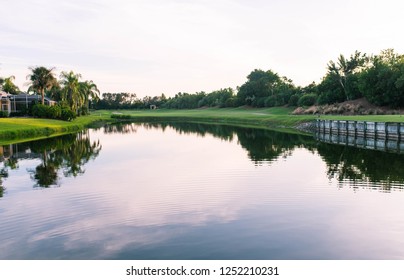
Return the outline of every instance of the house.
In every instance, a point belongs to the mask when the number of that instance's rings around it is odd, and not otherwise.
[[[0,106],[0,111],[6,111],[9,113],[23,111],[27,109],[31,104],[36,103],[41,103],[42,99],[41,95],[30,95],[25,93],[21,93],[16,95],[12,95],[4,92],[0,92],[1,99]],[[54,101],[47,97],[45,97],[44,102],[45,100],[45,105],[52,106],[56,105],[57,103],[58,102]]]
[[[8,112],[9,115],[11,111],[11,104],[10,97],[11,95],[3,91],[0,91],[0,111],[3,111]]]

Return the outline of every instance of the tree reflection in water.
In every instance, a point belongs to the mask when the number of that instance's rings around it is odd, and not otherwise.
[[[323,143],[316,141],[313,137],[304,135],[283,133],[269,130],[197,123],[188,123],[172,122],[156,123],[121,123],[102,127],[104,133],[109,134],[114,133],[125,134],[136,133],[139,126],[148,129],[173,129],[180,134],[196,134],[202,136],[211,135],[224,141],[232,141],[237,140],[239,145],[246,150],[249,158],[256,165],[268,164],[281,158],[289,157],[296,148],[303,148],[319,155],[327,165],[327,175],[330,180],[337,180],[341,186],[346,185],[355,188],[368,188],[386,191],[403,189],[404,181],[404,155],[357,148],[353,147]],[[66,177],[71,176],[77,176],[84,173],[84,166],[88,161],[97,157],[101,150],[101,145],[98,141],[90,142],[88,130],[81,133],[27,143],[12,145],[17,153],[0,154],[0,160],[4,166],[0,168],[0,196],[4,195],[3,181],[7,178],[9,169],[18,169],[18,161],[28,157],[41,159],[41,163],[34,169],[30,171],[36,187],[58,186],[60,172]],[[0,152],[8,149],[6,146]]]
[[[3,168],[1,168],[0,171],[0,197],[3,197],[5,191],[5,187],[3,185],[3,178],[7,178],[8,176],[8,174],[7,169]]]
[[[167,123],[151,123],[143,124],[144,127],[149,128],[163,128],[170,127],[177,131],[180,134],[196,134],[203,137],[206,135],[211,135],[224,141],[231,141],[238,138],[238,142],[248,153],[248,157],[256,164],[270,163],[280,157],[288,157],[295,148],[304,146],[311,150],[315,143],[312,137],[304,135],[296,134],[284,133],[270,130],[251,128],[229,126],[227,125],[216,125],[196,123],[186,123],[171,122]]]
[[[391,153],[379,151],[362,149],[348,146],[328,144],[329,143],[319,143],[317,149],[319,154],[327,164],[327,174],[330,179],[335,179],[340,182],[344,182],[349,181],[354,188],[365,187],[370,184],[374,188],[384,191],[389,191],[392,189],[403,189],[404,179],[404,154]]]
[[[360,188],[366,188],[375,189],[383,191],[400,190],[404,188],[404,155],[364,149],[346,146],[329,144],[318,142],[313,137],[304,135],[284,133],[275,131],[260,129],[226,126],[228,125],[215,125],[196,123],[189,123],[170,122],[166,123],[147,123],[142,125],[147,128],[160,128],[164,130],[169,126],[181,134],[196,134],[203,136],[208,134],[225,141],[232,141],[237,136],[238,142],[248,153],[249,158],[257,165],[261,165],[265,163],[269,163],[278,159],[290,156],[296,148],[303,148],[319,155],[324,161],[327,167],[327,175],[330,180],[335,179],[339,182],[339,186],[347,185],[355,189]]]
[[[4,159],[2,173],[7,174],[7,169],[17,169],[19,160],[30,158],[36,158],[41,160],[41,163],[34,169],[29,170],[31,177],[35,182],[34,187],[44,187],[57,186],[59,179],[59,171],[62,171],[65,177],[71,176],[75,177],[85,172],[83,167],[89,160],[94,159],[98,156],[102,148],[99,141],[90,142],[88,131],[84,131],[77,134],[73,134],[31,142],[11,145],[11,152],[10,156]]]

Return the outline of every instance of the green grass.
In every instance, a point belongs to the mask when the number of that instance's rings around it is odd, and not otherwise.
[[[165,109],[159,110],[143,110],[135,111],[131,110],[111,111],[99,111],[105,114],[108,112],[114,113],[115,112],[126,116],[130,116],[130,119],[143,120],[157,120],[194,121],[202,121],[206,122],[230,124],[249,125],[277,128],[283,127],[290,128],[295,126],[299,123],[315,120],[315,116],[307,116],[309,115],[300,116],[290,115],[293,109],[289,108],[279,107],[277,108],[251,109],[241,108],[224,108],[220,109],[216,108],[185,110],[169,110]]]
[[[110,119],[110,115],[94,114],[90,114],[92,115],[80,117],[71,122],[47,119],[27,118],[4,118],[0,119],[0,144],[5,144],[25,141],[55,136],[67,133],[79,131],[97,121],[105,121]]]
[[[135,121],[185,121],[211,123],[228,124],[242,126],[278,129],[293,131],[299,123],[312,121],[319,117],[316,115],[290,115],[294,108],[277,107],[275,108],[262,108],[258,109],[244,108],[218,108],[183,110],[170,110],[166,109],[152,110],[101,110],[93,112],[91,115],[80,117],[71,122],[55,120],[28,118],[6,118],[0,119],[0,144],[6,144],[14,142],[19,142],[48,137],[79,131],[98,121],[109,122],[120,121],[116,119],[111,119],[111,115],[116,114]],[[404,122],[404,117],[397,115],[335,116],[328,116],[320,116],[321,119],[342,120],[358,120],[389,122]]]

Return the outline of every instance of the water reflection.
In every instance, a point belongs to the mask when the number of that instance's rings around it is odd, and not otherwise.
[[[404,155],[402,154],[384,152],[357,148],[346,146],[319,143],[317,150],[319,154],[327,164],[327,174],[330,179],[335,177],[340,183],[348,181],[354,188],[362,187],[374,189],[379,189],[383,191],[390,191],[394,189],[402,190],[404,182]]]
[[[402,193],[393,191],[402,185],[398,167],[390,177],[389,166],[403,159],[398,155],[395,159],[363,150],[345,150],[331,145],[319,143],[310,137],[263,130],[217,125],[168,123],[124,124],[113,127],[104,127],[81,134],[54,139],[47,142],[4,146],[0,168],[7,195],[0,202],[0,245],[0,259],[366,259],[403,259],[404,245],[402,238],[404,231]],[[338,188],[338,182],[345,187],[369,181],[368,188],[378,192],[353,192],[348,188]],[[391,178],[391,186],[389,195],[380,192],[380,182],[370,182]],[[373,156],[383,161],[386,166],[370,168]],[[45,190],[32,191],[33,181],[36,186],[64,186]],[[384,174],[374,175],[381,169]],[[31,173],[31,177],[25,172],[27,168]],[[356,159],[351,153],[359,153]],[[23,183],[27,186],[21,191]]]
[[[303,148],[313,153],[319,154],[327,166],[326,176],[331,180],[336,180],[340,183],[340,187],[347,185],[356,188],[366,188],[387,191],[402,189],[404,178],[402,171],[404,167],[404,155],[363,149],[349,146],[335,145],[316,141],[313,137],[309,136],[259,129],[195,123],[163,122],[165,123],[120,123],[113,125],[106,125],[100,128],[105,134],[135,134],[140,127],[150,130],[160,130],[164,131],[168,128],[175,130],[178,134],[189,135],[193,134],[202,137],[210,135],[221,140],[230,142],[235,141],[246,151],[249,158],[256,165],[268,164],[281,158],[286,158],[292,155],[293,151],[299,148]],[[3,183],[7,178],[10,170],[18,169],[19,161],[25,159],[41,159],[40,164],[29,170],[36,187],[43,187],[58,186],[62,174],[66,177],[79,175],[84,173],[83,167],[89,160],[97,157],[102,149],[99,141],[91,142],[87,131],[74,135],[69,135],[43,140],[0,147],[0,160],[3,164],[0,170],[0,197],[4,195],[6,188]]]
[[[163,131],[168,127],[174,129],[177,133],[186,135],[195,134],[204,138],[207,135],[211,135],[224,141],[232,141],[237,138],[239,144],[248,152],[248,156],[254,163],[259,164],[276,160],[279,156],[286,157],[296,148],[301,147],[305,147],[310,150],[316,145],[312,137],[298,134],[291,134],[268,130],[220,125],[215,125],[199,123],[188,123],[169,122],[165,123],[154,123],[138,124],[149,129],[162,129]]]
[[[3,197],[5,191],[5,187],[3,185],[3,178],[7,178],[8,177],[8,173],[6,167],[5,169],[4,167],[0,169],[0,197]]]
[[[116,123],[112,125],[107,124],[102,127],[103,130],[105,134],[117,134],[117,133],[121,134],[125,134],[136,133],[138,124],[132,123],[127,123],[123,122],[121,123]],[[99,129],[94,129],[97,130],[102,128],[97,128]]]
[[[159,129],[164,130],[168,128],[174,129],[177,133],[187,135],[195,134],[202,137],[207,135],[211,135],[224,141],[232,141],[236,139],[241,147],[246,150],[251,161],[258,165],[275,161],[280,158],[286,158],[291,155],[296,148],[303,148],[313,153],[319,154],[324,161],[327,167],[327,173],[325,174],[330,180],[334,179],[338,181],[341,188],[345,185],[355,188],[364,188],[384,191],[399,190],[403,189],[404,177],[402,170],[404,170],[404,154],[390,153],[348,146],[336,145],[320,142],[310,136],[259,129],[197,123],[166,122],[166,123],[121,124],[117,127],[107,129],[103,128],[105,133],[110,133],[115,130],[118,132],[135,133],[137,127],[143,127],[147,129]]]
[[[94,159],[98,156],[101,150],[101,145],[99,141],[90,142],[88,131],[84,131],[79,133],[36,141],[3,146],[1,150],[0,159],[3,163],[0,179],[0,187],[2,183],[1,178],[6,178],[8,174],[8,170],[15,170],[19,168],[19,162],[23,160],[32,159],[40,159],[40,164],[35,167],[28,170],[34,182],[34,187],[43,187],[58,186],[58,182],[61,175],[59,171],[61,171],[65,177],[73,176],[75,177],[84,173],[83,167],[89,160]],[[2,185],[0,195],[5,191]]]

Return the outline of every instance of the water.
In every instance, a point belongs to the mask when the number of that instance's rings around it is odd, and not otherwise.
[[[198,124],[124,124],[88,130],[78,134],[21,144],[0,147],[0,259],[336,259],[404,259],[404,155],[322,143],[310,137],[263,130]]]

